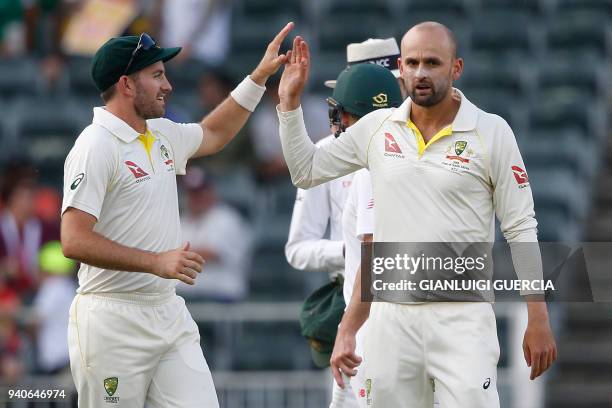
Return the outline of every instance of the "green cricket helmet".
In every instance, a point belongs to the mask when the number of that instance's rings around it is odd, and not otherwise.
[[[402,102],[402,98],[398,80],[387,68],[371,63],[364,63],[350,66],[340,73],[331,97],[327,99],[330,106],[330,120],[332,109],[349,113],[361,117],[375,110],[382,108],[398,107]]]

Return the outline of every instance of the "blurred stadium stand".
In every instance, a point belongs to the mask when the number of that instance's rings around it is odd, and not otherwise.
[[[296,30],[310,42],[314,57],[309,91],[321,95],[321,104],[330,91],[321,82],[334,78],[345,65],[345,45],[372,37],[395,36],[399,41],[404,31],[416,22],[433,19],[445,23],[457,33],[466,70],[456,86],[483,109],[503,116],[513,127],[526,164],[534,194],[540,241],[612,241],[612,146],[609,127],[612,116],[612,0],[235,0],[233,6],[231,49],[225,68],[236,80],[255,67],[268,40],[286,20],[296,21]],[[252,222],[256,231],[256,247],[250,279],[251,292],[249,303],[227,306],[190,304],[202,333],[202,342],[224,407],[324,407],[331,379],[313,369],[305,342],[301,340],[297,324],[298,304],[325,277],[296,271],[287,264],[283,253],[296,189],[288,182],[257,184],[251,168],[234,163],[230,171],[223,171],[218,179],[220,194]],[[0,124],[1,162],[26,151],[38,166],[43,183],[61,189],[64,157],[82,128],[91,121],[91,106],[101,103],[89,75],[89,58],[68,58],[59,86],[51,93],[42,82],[36,57],[0,58],[0,108],[3,113]],[[547,408],[610,407],[612,403],[612,310],[608,304],[565,304],[563,328],[558,338],[560,361],[554,372],[548,376]],[[191,64],[176,67],[170,62],[167,73],[175,89],[172,102],[194,115],[195,92],[203,66]],[[502,398],[511,399],[503,381],[499,381]],[[612,280],[602,283],[612,287]]]

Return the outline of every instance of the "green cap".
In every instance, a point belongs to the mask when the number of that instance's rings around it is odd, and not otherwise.
[[[64,257],[60,241],[50,241],[42,246],[39,253],[39,264],[41,271],[54,275],[66,275],[72,272],[76,264],[74,260]]]
[[[125,71],[139,42],[139,36],[124,36],[122,37],[112,38],[98,49],[93,58],[91,69],[91,74],[94,82],[99,91],[103,92],[116,83],[124,73],[128,75],[136,72],[159,61],[165,62],[176,56],[180,51],[181,47],[167,48],[161,48],[155,45],[148,49],[141,48],[134,56],[128,72]]]
[[[329,364],[339,324],[345,309],[345,302],[343,296],[343,289],[342,280],[336,280],[323,286],[310,295],[304,302],[300,316],[301,333],[307,339],[310,346],[313,360],[317,367],[322,368],[329,366]]]
[[[397,78],[387,69],[378,65],[369,63],[351,65],[339,74],[332,96],[332,99],[339,103],[344,111],[355,115],[361,117],[377,109],[383,108],[398,107],[402,102],[402,97]]]

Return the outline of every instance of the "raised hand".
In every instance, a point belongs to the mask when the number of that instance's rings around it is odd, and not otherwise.
[[[190,245],[187,241],[181,248],[157,254],[157,261],[153,267],[152,273],[165,279],[177,279],[187,284],[194,285],[197,274],[201,272],[205,261],[200,255],[194,252],[190,251]]]
[[[310,59],[309,47],[305,40],[300,36],[296,36],[293,43],[293,49],[287,53],[287,59],[279,86],[280,109],[284,112],[297,109],[300,104],[300,98],[309,75]]]
[[[284,54],[278,54],[283,41],[294,26],[294,22],[289,22],[275,37],[269,44],[262,59],[251,75],[251,79],[259,85],[263,86],[268,78],[276,73],[281,65],[287,61],[288,55],[290,53]]]

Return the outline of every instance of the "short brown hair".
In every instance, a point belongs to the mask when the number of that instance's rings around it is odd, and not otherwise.
[[[103,92],[100,95],[104,103],[108,103],[116,93],[116,84],[115,84],[111,86]]]

